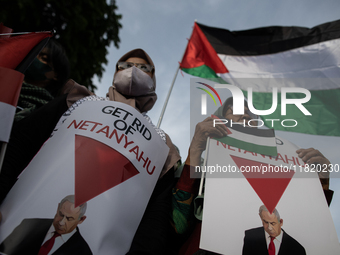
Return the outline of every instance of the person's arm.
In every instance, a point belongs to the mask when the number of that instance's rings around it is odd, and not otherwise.
[[[222,137],[227,135],[227,129],[225,125],[215,125],[215,127],[214,128],[213,120],[215,120],[211,117],[208,117],[203,121],[197,124],[196,126],[194,135],[189,148],[188,155],[188,156],[185,162],[187,165],[196,166],[200,166],[201,164],[201,155],[204,150],[205,150],[206,146],[207,139],[209,136],[216,137]]]
[[[190,178],[190,166],[185,163],[183,170],[179,179],[172,191],[172,211],[173,225],[176,233],[182,235],[186,233],[192,224],[194,218],[193,207],[194,209],[193,203],[193,199],[197,196],[199,184],[200,179]]]
[[[201,155],[206,147],[207,138],[210,136],[221,137],[228,134],[224,125],[219,125],[213,126],[213,118],[209,117],[196,125],[195,132],[189,148],[188,155],[180,177],[173,190],[173,215],[174,227],[177,233],[181,234],[185,234],[190,227],[194,215],[193,208],[193,199],[197,196],[200,179],[198,178],[192,178],[190,172],[194,170],[194,166],[201,166]]]
[[[309,165],[314,164],[317,169],[324,169],[324,165],[330,166],[330,161],[319,151],[313,148],[310,148],[306,149],[300,149],[296,151],[298,155],[303,161]],[[329,189],[329,171],[325,172],[322,172],[318,173],[319,175],[320,180],[328,205],[330,205],[333,195],[334,191]],[[327,166],[327,170],[329,169]]]

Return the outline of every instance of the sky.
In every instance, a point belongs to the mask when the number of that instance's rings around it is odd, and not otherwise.
[[[108,65],[104,66],[106,71],[100,81],[95,77],[94,82],[98,89],[95,93],[99,96],[104,96],[112,82],[116,61],[127,52],[136,48],[142,48],[149,54],[155,65],[157,85],[156,90],[158,99],[152,110],[147,113],[156,125],[159,119],[164,103],[173,80],[176,80],[160,127],[170,136],[173,142],[179,149],[183,161],[185,161],[190,143],[190,79],[194,77],[180,71],[175,75],[183,55],[195,21],[208,26],[223,28],[233,31],[244,30],[267,26],[288,26],[313,27],[317,25],[339,19],[340,7],[340,1],[336,0],[287,0],[283,1],[273,0],[260,0],[255,1],[249,0],[176,0],[168,1],[160,0],[156,1],[116,0],[118,8],[117,13],[122,15],[121,23],[122,27],[119,34],[120,39],[119,50],[112,45],[109,49]],[[279,131],[279,135],[295,143],[302,148],[315,148],[319,150],[334,164],[340,164],[339,154],[338,156],[340,137],[320,137]],[[330,187],[334,192],[333,200],[330,209],[339,238],[340,235],[340,178],[331,178]]]

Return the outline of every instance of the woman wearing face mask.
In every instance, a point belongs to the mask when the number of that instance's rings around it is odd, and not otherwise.
[[[17,113],[15,117],[15,122],[29,115],[33,111],[44,105],[60,94],[63,86],[66,82],[69,76],[69,62],[65,52],[62,46],[51,38],[48,43],[33,61],[25,73],[25,76],[20,93],[17,106]]]
[[[169,153],[140,224],[134,237],[130,251],[126,254],[173,254],[172,249],[173,244],[172,237],[174,233],[171,224],[170,214],[171,210],[171,191],[174,184],[174,169],[180,159],[178,152],[167,134],[162,130],[155,127],[152,123],[146,112],[152,108],[157,98],[155,91],[156,86],[155,71],[154,65],[150,57],[142,49],[136,49],[129,52],[119,59],[117,63],[112,86],[110,87],[106,98],[95,96],[84,87],[71,80],[64,87],[65,95],[56,98],[46,105],[37,110],[20,122],[20,126],[15,128],[9,144],[0,177],[0,202],[3,200],[15,182],[17,177],[20,173],[27,165],[50,135],[57,124],[57,126],[77,107],[84,101],[104,101],[109,100],[116,101],[130,105],[142,113],[145,119],[151,123],[157,132],[170,149]]]

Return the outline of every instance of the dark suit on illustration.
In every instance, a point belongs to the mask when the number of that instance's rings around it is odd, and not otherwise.
[[[0,251],[8,255],[38,254],[40,248],[44,240],[47,233],[53,222],[53,219],[24,219],[19,226],[16,227],[13,231],[0,245]],[[84,255],[93,255],[88,245],[79,232],[79,228],[67,241],[52,254],[57,255],[77,255],[75,254]]]
[[[263,227],[251,229],[245,231],[243,250],[242,255],[268,255],[268,251],[266,242],[265,237],[265,231]],[[306,255],[304,247],[293,238],[283,231],[282,241],[281,244],[278,255]]]

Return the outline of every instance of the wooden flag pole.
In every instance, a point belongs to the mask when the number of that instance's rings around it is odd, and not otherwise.
[[[205,172],[201,171],[201,179],[199,189],[198,196],[201,196],[203,192],[204,181],[205,177]],[[208,153],[209,147],[210,137],[208,137],[207,140],[206,146],[204,159],[203,166],[203,167],[206,166]]]
[[[4,159],[7,146],[7,143],[5,142],[0,142],[2,143],[1,147],[0,158],[0,174],[1,172],[2,166]]]
[[[55,30],[50,30],[52,31],[47,31],[31,32],[25,32],[9,33],[0,33],[0,36],[4,36],[19,35],[23,35],[33,33],[47,33],[49,32],[53,34],[56,33]]]
[[[176,79],[178,74],[178,72],[180,68],[180,64],[179,64],[174,77],[172,83],[168,92],[168,94],[163,106],[159,119],[157,124],[157,128],[160,128],[161,123],[167,106],[169,99],[170,96]],[[185,52],[187,47],[186,47],[183,54],[181,59],[183,59]],[[197,21],[196,19],[195,22]]]
[[[176,78],[178,74],[179,68],[180,70],[180,65],[178,65],[178,67],[175,73],[175,75],[173,79],[172,83],[168,92],[167,97],[164,103],[159,119],[157,124],[157,128],[159,128],[161,124],[165,111],[166,108],[169,100],[169,98],[171,94]]]

